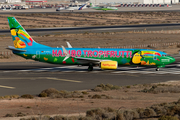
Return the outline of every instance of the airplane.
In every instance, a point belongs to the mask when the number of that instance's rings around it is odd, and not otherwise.
[[[105,11],[110,10],[117,10],[119,9],[115,7],[103,6],[94,6],[91,2],[90,4],[90,8],[97,10],[101,10]]]
[[[9,8],[4,7],[2,10],[5,11],[11,11],[13,9],[11,7]]]
[[[117,10],[119,9],[115,7],[111,7],[101,6],[97,7],[99,8],[95,8],[95,10],[101,10],[105,11],[110,10]]]
[[[71,5],[67,8],[64,10],[68,10],[73,12],[75,10],[81,10],[86,8],[86,4],[82,4],[84,5]]]
[[[6,49],[12,50],[13,53],[19,56],[23,57],[27,59],[32,59],[36,61],[45,62],[54,64],[75,65],[89,66],[87,71],[92,71],[94,66],[98,66],[102,69],[117,69],[119,65],[120,67],[121,65],[134,66],[156,66],[156,71],[159,71],[159,68],[164,67],[169,64],[175,62],[174,58],[161,51],[148,49],[120,49],[112,48],[114,49],[108,48],[74,48],[69,44],[71,43],[67,42],[68,48],[65,48],[63,45],[62,48],[52,48],[52,47],[40,44],[34,41],[32,38],[20,24],[16,19],[15,17],[8,17],[8,19],[10,30],[12,37],[14,45],[15,46],[8,46],[8,48]]]
[[[65,10],[67,8],[65,7],[60,7],[55,10],[58,11]]]

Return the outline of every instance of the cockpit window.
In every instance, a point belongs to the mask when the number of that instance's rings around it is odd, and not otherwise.
[[[161,56],[168,56],[165,54],[163,55]]]

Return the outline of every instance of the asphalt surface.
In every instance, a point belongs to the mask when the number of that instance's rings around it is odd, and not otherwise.
[[[36,62],[29,62],[7,63],[0,63],[0,96],[19,94],[17,95],[30,94],[37,95],[43,90],[50,88],[55,88],[59,90],[66,90],[70,91],[75,90],[85,90],[94,88],[97,85],[102,83],[106,84],[109,83],[115,85],[123,86],[128,85],[141,84],[156,83],[168,81],[175,81],[180,80],[180,60],[178,55],[176,62],[170,65],[166,66],[166,68],[161,68],[160,71],[155,71],[155,67],[139,67],[121,66],[116,70],[102,70],[96,66],[92,72],[87,71],[87,66],[70,66],[58,65]]]
[[[175,24],[153,24],[135,25],[126,25],[108,26],[104,26],[86,27],[75,27],[53,28],[33,29],[26,29],[26,31],[32,35],[37,35],[54,34],[68,34],[74,33],[72,34],[88,32],[91,33],[106,32],[110,30],[111,32],[115,31],[113,32],[131,31],[144,31],[146,28],[146,31],[151,31],[168,30],[179,30],[180,28],[180,24],[179,24],[173,23]],[[0,30],[0,34],[3,35],[10,35],[10,31],[8,30]]]
[[[176,11],[180,11],[180,9],[179,5],[172,5],[172,7],[118,7],[118,10],[114,10],[113,12],[113,10],[109,11],[96,10],[89,8],[81,10],[74,10],[73,13],[82,13],[97,12],[108,12],[112,13],[117,12],[138,12],[149,11],[147,12],[156,11],[170,11],[168,12]],[[34,9],[22,10],[24,9],[20,10],[10,10],[12,11],[7,10],[5,11],[1,10],[0,13],[1,14],[13,14],[11,13],[18,14],[24,14],[39,13],[59,13],[57,14],[62,13],[67,13],[71,12],[67,10],[57,11],[56,12],[56,8],[48,8],[44,9]]]

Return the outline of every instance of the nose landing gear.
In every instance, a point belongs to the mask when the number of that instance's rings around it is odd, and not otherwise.
[[[159,71],[161,69],[157,68],[156,67],[156,71]]]

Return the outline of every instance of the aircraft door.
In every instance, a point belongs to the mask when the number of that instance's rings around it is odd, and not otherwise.
[[[39,59],[40,59],[40,51],[36,51],[36,58]]]
[[[153,55],[153,60],[157,60],[157,56],[154,52]]]

